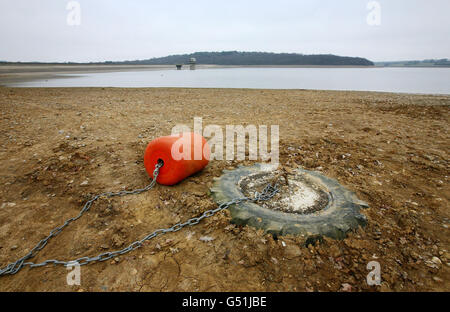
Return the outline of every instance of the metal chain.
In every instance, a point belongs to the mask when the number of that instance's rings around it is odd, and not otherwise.
[[[156,180],[159,174],[159,169],[163,166],[163,162],[158,162],[155,166],[153,174],[153,179],[149,185],[143,188],[130,191],[108,192],[97,195],[87,201],[77,216],[66,220],[64,224],[52,230],[48,236],[40,241],[32,250],[23,257],[1,269],[0,270],[0,276],[11,275],[15,274],[25,266],[29,266],[32,268],[45,266],[49,264],[69,266],[78,265],[82,266],[94,262],[100,262],[108,260],[114,257],[122,255],[141,247],[143,243],[157,236],[172,232],[176,232],[187,226],[192,226],[197,224],[205,218],[210,217],[232,205],[247,201],[265,201],[270,199],[279,192],[277,185],[268,184],[261,193],[256,192],[253,198],[249,197],[237,198],[225,203],[220,204],[217,208],[205,211],[202,215],[190,219],[183,223],[178,223],[169,228],[161,229],[157,229],[140,240],[135,241],[125,248],[115,251],[102,253],[94,257],[83,257],[69,261],[63,261],[52,259],[40,263],[24,262],[33,257],[46,246],[49,240],[57,235],[67,226],[78,219],[91,208],[93,202],[99,198],[104,196],[109,198],[115,196],[122,196],[130,194],[139,194],[153,188],[156,183]]]

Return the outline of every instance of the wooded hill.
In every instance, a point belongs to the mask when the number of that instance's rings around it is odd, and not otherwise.
[[[196,52],[191,54],[173,55],[163,57],[140,60],[124,61],[112,61],[83,63],[73,62],[0,62],[4,64],[41,64],[56,65],[60,64],[75,65],[85,65],[94,64],[99,65],[103,64],[108,65],[164,65],[187,64],[189,63],[190,58],[195,58],[197,64],[234,65],[272,65],[276,66],[289,65],[336,66],[374,66],[374,63],[364,58],[358,57],[346,57],[329,54],[308,55],[293,53],[246,52],[227,51],[222,52]]]
[[[249,52],[227,51],[225,52],[198,52],[190,54],[172,55],[164,57],[141,60],[120,62],[120,64],[158,65],[187,64],[190,58],[195,58],[198,65],[199,64],[234,65],[327,65],[334,66],[339,65],[346,66],[373,66],[374,63],[364,58],[356,57],[345,57],[328,54],[314,55],[307,55],[292,53]]]

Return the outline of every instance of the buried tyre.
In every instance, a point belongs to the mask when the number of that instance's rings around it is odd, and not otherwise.
[[[274,166],[266,164],[257,164],[246,167],[241,166],[234,170],[224,170],[224,174],[216,179],[211,190],[213,197],[218,204],[237,198],[248,197],[261,190],[268,183],[277,180],[281,192],[268,202],[243,202],[229,207],[232,219],[232,223],[240,225],[249,225],[261,229],[276,236],[289,234],[304,236],[309,241],[325,236],[337,239],[343,239],[349,231],[356,229],[360,226],[365,226],[367,222],[366,217],[360,213],[360,209],[369,207],[366,203],[358,199],[355,193],[345,188],[335,180],[327,177],[315,171],[310,171],[300,168],[295,169],[288,174],[276,171]]]

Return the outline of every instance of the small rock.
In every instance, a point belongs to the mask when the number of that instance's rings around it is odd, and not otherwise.
[[[336,245],[332,245],[330,248],[330,251],[329,251],[332,257],[335,258],[339,257],[341,254],[341,250]]]
[[[86,180],[84,181],[79,185],[82,186],[86,186],[90,183],[88,182],[90,181]]]
[[[199,238],[199,240],[205,242],[209,242],[214,240],[214,238],[209,236],[203,236]]]
[[[1,206],[1,208],[9,207],[13,207],[16,206],[16,203],[10,202],[6,203],[3,203]]]
[[[347,283],[343,283],[342,286],[341,290],[344,292],[350,292],[352,291],[352,287],[351,285]]]
[[[390,292],[392,291],[390,287],[386,283],[382,283],[380,289],[381,292]]]
[[[10,250],[14,250],[18,248],[18,246],[17,245],[13,245],[10,249]]]
[[[405,280],[409,277],[408,276],[407,272],[402,272],[401,274],[403,279]]]
[[[436,276],[434,276],[433,279],[434,281],[439,282],[443,282],[443,279],[440,278]]]
[[[375,240],[379,240],[381,237],[382,233],[378,231],[374,232],[374,238]]]
[[[300,248],[296,245],[288,245],[285,250],[285,252],[286,256],[290,259],[301,256],[301,252]]]
[[[442,264],[441,260],[437,257],[436,256],[432,258],[432,262],[436,264],[441,265]]]
[[[432,261],[425,261],[425,265],[431,268],[435,269],[439,269],[439,265],[436,263]]]
[[[118,248],[124,245],[125,241],[117,234],[114,234],[112,237],[113,246]]]

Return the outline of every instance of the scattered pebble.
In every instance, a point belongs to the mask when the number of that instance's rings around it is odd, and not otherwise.
[[[347,283],[343,283],[342,286],[341,290],[344,292],[350,292],[352,291],[352,287],[351,285]]]
[[[13,207],[16,206],[16,203],[12,202],[7,202],[9,203],[3,203],[1,206],[1,208],[9,207]]]
[[[436,256],[432,258],[432,262],[436,264],[441,265],[442,264],[441,260],[437,257]]]
[[[209,242],[214,240],[214,238],[209,236],[203,236],[199,238],[199,240],[205,242]]]

